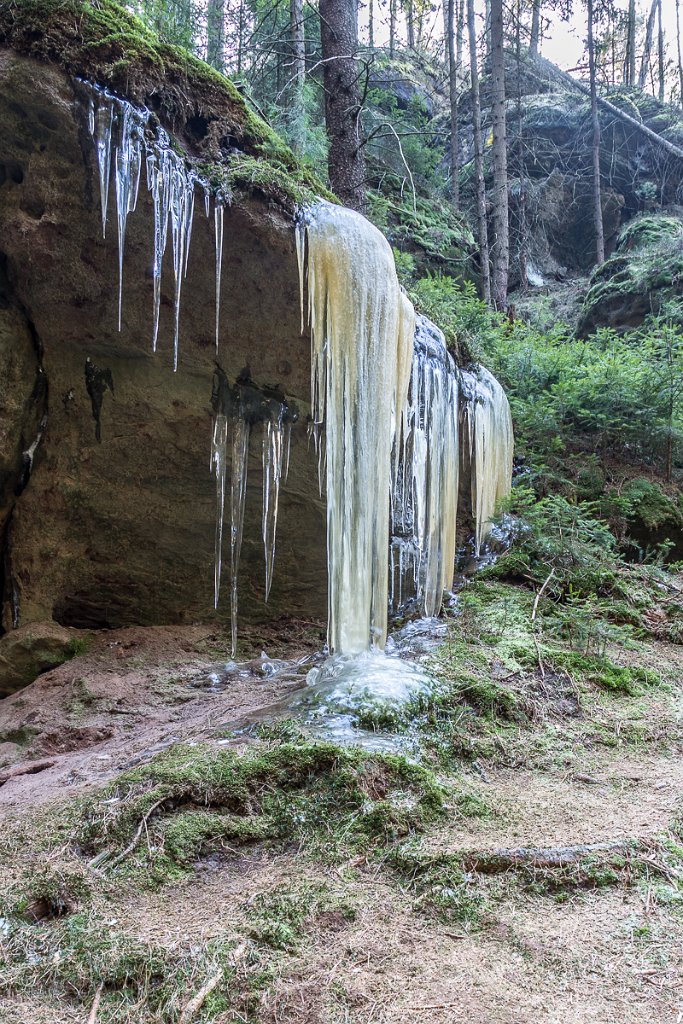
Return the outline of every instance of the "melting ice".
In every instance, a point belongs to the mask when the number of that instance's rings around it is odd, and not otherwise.
[[[472,372],[464,371],[460,374],[464,401],[463,412],[468,440],[468,452],[471,474],[471,493],[472,507],[475,519],[475,554],[480,555],[483,542],[490,532],[492,518],[498,501],[511,492],[514,441],[511,414],[508,400],[502,387],[495,377],[484,367],[480,365]]]

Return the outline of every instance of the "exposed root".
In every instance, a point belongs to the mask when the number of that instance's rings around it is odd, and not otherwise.
[[[470,852],[463,855],[462,863],[466,870],[475,871],[484,874],[497,874],[520,867],[545,868],[556,868],[575,863],[594,854],[607,853],[630,853],[634,849],[632,841],[624,840],[553,848],[505,848],[484,852]]]

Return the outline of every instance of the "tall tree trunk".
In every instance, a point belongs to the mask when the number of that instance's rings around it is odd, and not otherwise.
[[[408,47],[414,50],[415,46],[414,12],[413,0],[407,0],[406,7],[407,32],[408,36]]]
[[[664,103],[665,95],[665,63],[664,36],[662,20],[662,0],[658,0],[658,77],[659,81],[658,96],[660,103]]]
[[[522,104],[522,72],[521,49],[521,29],[522,19],[521,0],[518,0],[517,11],[516,44],[517,98],[517,160],[519,179],[519,236],[518,259],[520,283],[520,288],[523,294],[528,290],[528,248],[526,202],[527,198],[525,157],[523,128],[524,124]]]
[[[639,74],[638,84],[641,89],[645,88],[650,67],[654,30],[655,19],[658,7],[658,0],[652,0],[651,8],[648,17],[646,28],[646,33]]]
[[[605,259],[604,233],[602,211],[600,163],[601,138],[597,96],[594,38],[593,34],[594,0],[588,0],[588,47],[591,105],[592,135],[593,190],[594,226],[596,238],[596,261],[599,266]]]
[[[480,255],[483,299],[490,305],[491,299],[491,289],[485,185],[484,178],[480,99],[477,44],[474,10],[474,0],[467,0],[467,20],[469,43],[471,78],[473,132],[477,209],[478,236]]]
[[[207,63],[218,70],[223,71],[225,67],[224,22],[224,0],[208,0],[207,13]]]
[[[390,58],[393,59],[395,54],[396,34],[396,28],[397,14],[396,7],[398,0],[389,0],[389,50]]]
[[[292,136],[295,150],[300,153],[304,150],[305,141],[304,92],[306,68],[305,33],[303,6],[303,0],[290,0],[290,40],[293,58],[291,97],[291,112]]]
[[[539,52],[541,11],[541,0],[533,0],[532,7],[532,15],[530,41],[530,52],[532,56],[537,56]]]
[[[368,41],[370,50],[374,50],[374,0],[369,0],[368,5]]]
[[[681,37],[680,14],[680,0],[676,0],[676,21],[677,43],[678,70],[679,84],[679,103],[683,108],[683,62],[681,50]]]
[[[492,263],[492,298],[495,309],[504,310],[507,306],[507,297],[509,266],[508,180],[507,165],[506,101],[503,14],[503,0],[491,0],[491,66],[492,88],[492,127],[493,135],[492,152],[493,174],[492,217],[493,239],[491,247]]]
[[[491,0],[484,0],[484,29],[485,51],[486,56],[489,56],[491,52]]]
[[[356,0],[320,0],[319,8],[320,16],[326,127],[329,143],[328,168],[331,188],[347,206],[363,211],[365,203],[365,165],[360,122],[361,101],[358,64],[355,58],[357,50],[357,23]]]
[[[451,196],[454,209],[459,209],[459,148],[458,125],[458,78],[459,70],[455,39],[456,0],[446,0],[447,14],[447,41],[449,72],[450,126],[451,133],[450,144],[451,168]]]
[[[636,82],[636,9],[635,0],[629,0],[627,23],[625,82],[627,86],[633,87]]]

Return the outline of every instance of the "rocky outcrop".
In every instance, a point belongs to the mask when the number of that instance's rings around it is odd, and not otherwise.
[[[215,365],[213,224],[197,206],[181,311],[179,368],[172,370],[173,278],[170,257],[163,275],[159,351],[151,352],[153,209],[148,192],[141,187],[137,211],[128,218],[125,245],[122,330],[117,331],[117,247],[112,185],[106,242],[102,239],[95,151],[75,73],[107,82],[148,106],[185,152],[234,199],[225,209],[219,362],[232,383],[247,366],[255,388],[283,393],[301,412],[293,429],[289,480],[281,493],[274,581],[268,605],[264,605],[264,558],[261,531],[261,425],[253,425],[240,579],[240,613],[252,620],[290,615],[324,619],[326,612],[325,517],[305,432],[310,373],[310,342],[301,333],[292,211],[304,192],[315,187],[269,130],[248,112],[233,87],[208,69],[152,42],[122,9],[106,1],[70,19],[75,2],[55,5],[36,1],[0,15],[0,523],[3,540],[3,628],[52,618],[64,626],[99,627],[203,621],[213,619],[213,539],[216,495],[209,469],[212,381]],[[92,387],[86,376],[86,359],[104,382],[99,414],[101,441],[97,440]],[[217,619],[229,617],[229,587],[226,579]],[[116,21],[117,34],[96,22],[105,16]]]
[[[614,255],[593,272],[576,331],[581,336],[586,336],[600,327],[612,327],[620,331],[640,326],[649,314],[663,311],[665,304],[683,297],[683,219],[675,215],[653,214],[634,219],[620,233]]]
[[[29,684],[41,674],[69,660],[77,651],[78,645],[72,632],[51,621],[32,623],[9,632],[0,639],[0,699]]]

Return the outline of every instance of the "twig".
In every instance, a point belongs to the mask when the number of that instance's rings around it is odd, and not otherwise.
[[[555,574],[555,570],[553,566],[550,573],[537,593],[534,601],[531,619],[532,623],[536,619],[539,602],[546,588]]]
[[[87,1024],[96,1024],[97,1016],[104,984],[102,981],[96,991],[90,1012],[88,1017]]]
[[[169,798],[164,797],[154,803],[150,809],[146,813],[142,819],[132,840],[126,848],[113,859],[109,866],[113,868],[134,850],[137,845],[150,817],[155,810]]]
[[[201,1007],[206,999],[222,980],[223,972],[219,971],[207,980],[197,993],[186,1005],[182,1011],[178,1020],[178,1024],[189,1024]]]

